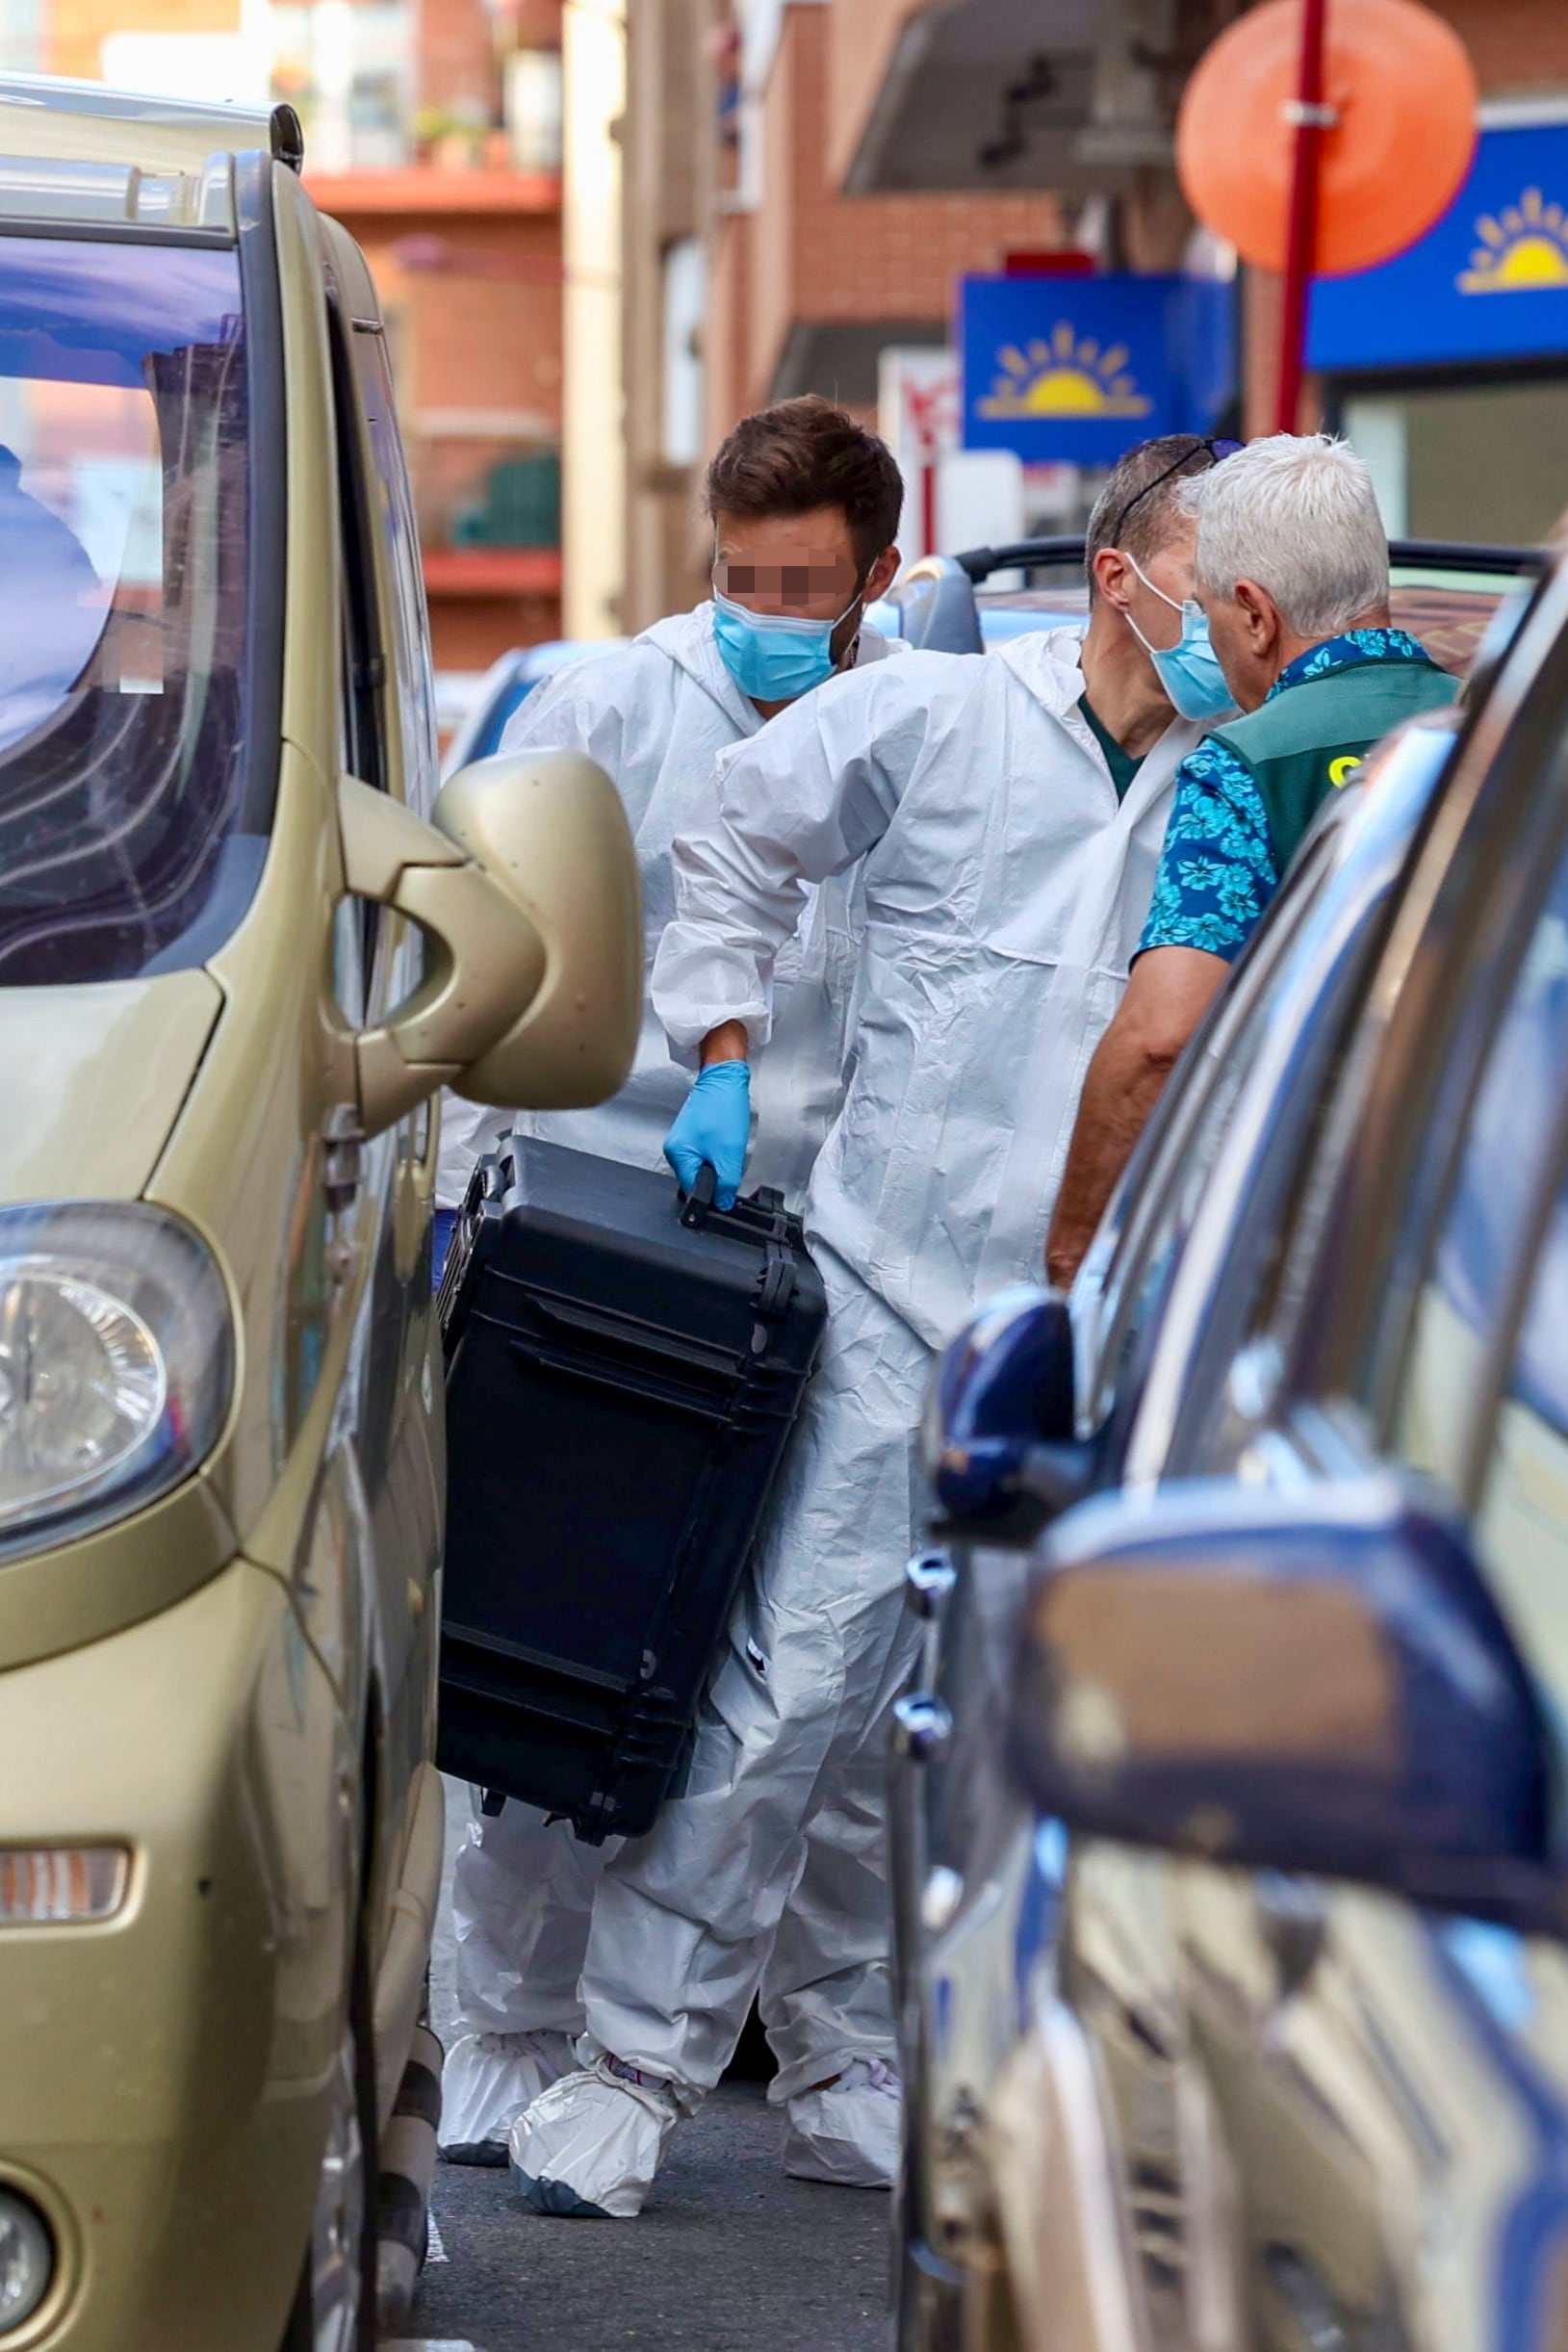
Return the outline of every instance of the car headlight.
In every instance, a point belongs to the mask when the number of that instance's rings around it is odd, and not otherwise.
[[[44,2219],[29,2202],[7,2188],[0,2187],[0,2337],[21,2328],[42,2306],[55,2271],[55,2248]]]
[[[211,1451],[225,1422],[233,1384],[233,1334],[223,1282],[208,1251],[192,1229],[164,1211],[135,1203],[54,1203],[0,1210],[0,1557],[80,1536],[150,1502],[184,1480]]]

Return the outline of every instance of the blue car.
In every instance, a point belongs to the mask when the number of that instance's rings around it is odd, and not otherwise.
[[[1205,2352],[1541,2352],[1561,2342],[1568,2267],[1568,1845],[1562,1812],[1568,1680],[1568,570],[1493,633],[1466,711],[1396,739],[1324,818],[1169,1088],[1072,1293],[996,1302],[945,1364],[927,1440],[945,1542],[912,1570],[912,1598],[928,1621],[927,1678],[903,1705],[894,1804],[901,2022],[909,2084],[899,2340],[923,2352],[1202,2346]]]

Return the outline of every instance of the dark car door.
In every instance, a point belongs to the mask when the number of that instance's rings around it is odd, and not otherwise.
[[[1268,1253],[1250,1248],[1243,1214],[1231,1268],[1207,1298],[1168,1466],[1232,1473],[1292,1493],[1391,1462],[1427,1474],[1471,1517],[1477,1549],[1553,1721],[1568,1720],[1568,661],[1548,658],[1512,724],[1475,732],[1406,891],[1380,962],[1314,1118],[1315,1147],[1293,1178],[1290,1220]],[[1468,1918],[1440,1921],[1391,1899],[1331,1884],[1164,1865],[1178,1958],[1184,2045],[1221,2121],[1251,2341],[1268,2345],[1486,2347],[1549,2343],[1568,2248],[1568,1953]]]

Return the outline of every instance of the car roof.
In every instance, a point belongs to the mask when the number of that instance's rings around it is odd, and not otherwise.
[[[1036,632],[1086,625],[1089,603],[1083,573],[1085,539],[1079,533],[923,559],[906,572],[887,599],[899,631],[911,643],[931,650],[976,653]],[[1547,561],[1540,550],[1422,540],[1396,540],[1390,544],[1393,625],[1420,637],[1436,661],[1457,676],[1466,674],[1495,610],[1521,577],[1540,573]],[[986,583],[1003,573],[1022,573],[1025,584],[989,587]]]
[[[95,83],[8,73],[0,76],[0,220],[78,227],[85,237],[104,225],[235,233],[230,160],[234,154],[256,149],[296,163],[303,147],[296,119],[289,107],[261,110],[117,91]]]

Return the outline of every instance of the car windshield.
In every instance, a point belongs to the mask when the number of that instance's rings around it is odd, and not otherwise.
[[[0,240],[0,985],[112,980],[199,961],[226,933],[253,885],[265,844],[243,829],[239,785],[247,547],[245,352],[238,256],[226,249],[8,236]]]

